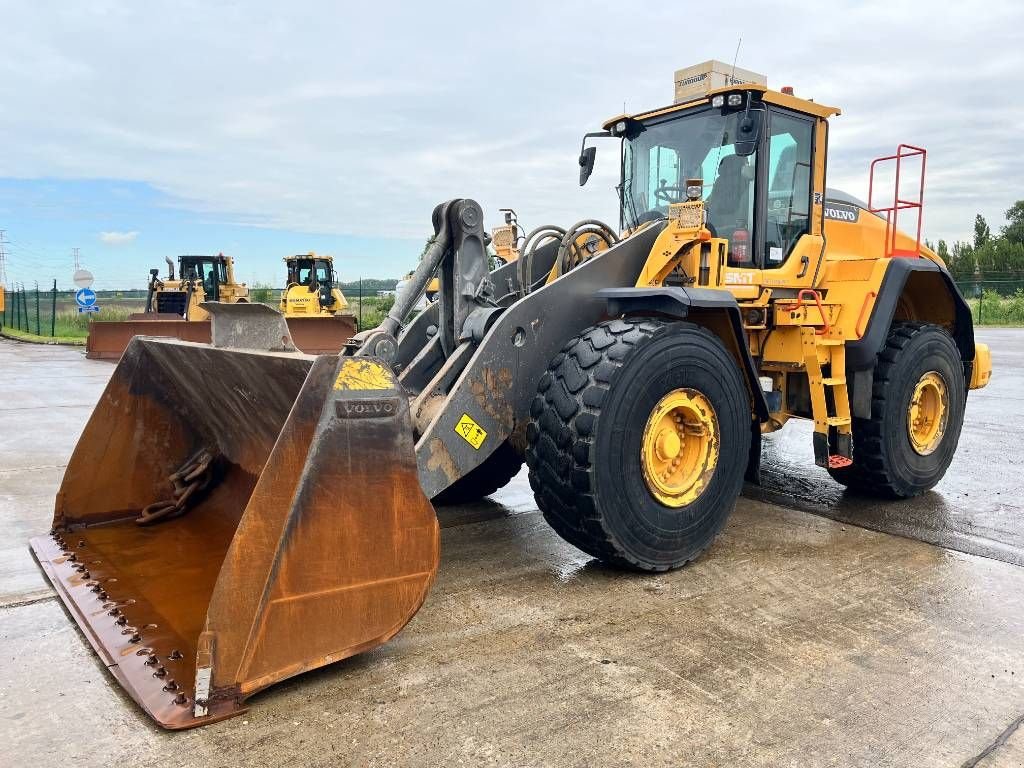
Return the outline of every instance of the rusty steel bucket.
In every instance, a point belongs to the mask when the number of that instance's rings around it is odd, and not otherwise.
[[[90,323],[86,346],[86,358],[118,361],[134,336],[151,336],[177,338],[186,341],[209,343],[211,339],[211,324],[209,320],[193,321],[185,320],[176,315],[135,313],[128,321],[95,321]],[[307,317],[287,317],[286,321],[294,344],[301,351],[312,355],[337,353],[356,332],[356,318],[352,315],[315,315]]]
[[[56,502],[52,533],[32,540],[30,547],[64,604],[115,678],[150,716],[165,728],[188,728],[240,713],[248,696],[282,679],[353,655],[387,641],[402,628],[421,606],[438,567],[439,535],[435,513],[419,485],[407,397],[390,368],[371,358],[308,356],[291,350],[283,322],[260,337],[282,339],[281,351],[262,351],[153,338],[132,339],[71,456]]]

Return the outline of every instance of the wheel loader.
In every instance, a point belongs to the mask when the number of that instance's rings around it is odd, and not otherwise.
[[[735,84],[648,112],[614,118],[584,140],[579,172],[584,183],[595,165],[597,137],[620,144],[620,226],[591,221],[529,232],[517,261],[489,270],[481,207],[469,198],[447,201],[433,211],[434,238],[403,294],[380,327],[357,334],[338,354],[311,356],[295,351],[282,316],[266,306],[205,302],[213,321],[212,344],[136,337],[125,352],[74,452],[57,496],[52,531],[30,545],[63,602],[114,676],[153,719],[166,728],[188,728],[239,714],[254,693],[284,679],[368,650],[391,639],[421,607],[438,568],[439,530],[433,504],[481,497],[507,482],[526,463],[538,506],[556,532],[575,547],[613,566],[647,573],[679,568],[707,550],[735,505],[745,476],[756,479],[761,438],[795,417],[812,421],[814,462],[853,490],[899,500],[932,488],[948,468],[960,433],[968,390],[984,386],[992,373],[989,349],[974,338],[971,314],[939,258],[896,221],[921,210],[922,197],[900,191],[893,201],[860,201],[825,186],[829,122],[840,110],[757,84]],[[436,275],[439,299],[407,322],[408,311]],[[899,165],[906,185],[914,150],[903,147],[886,162]]]

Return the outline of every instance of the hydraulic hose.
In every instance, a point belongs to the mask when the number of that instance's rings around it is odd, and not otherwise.
[[[523,248],[522,255],[518,261],[517,269],[520,289],[523,296],[527,295],[534,289],[533,264],[536,251],[541,245],[551,240],[561,240],[567,230],[554,225],[543,225],[532,230],[523,240]]]
[[[609,249],[618,242],[618,237],[609,226],[597,220],[582,220],[569,228],[564,234],[561,240],[556,261],[556,275],[564,274],[589,258],[594,253],[585,254],[577,242],[582,235],[590,234],[603,241]]]

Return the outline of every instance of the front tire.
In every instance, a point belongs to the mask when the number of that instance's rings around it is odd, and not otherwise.
[[[960,354],[950,334],[943,328],[934,324],[903,322],[893,325],[875,366],[870,419],[853,419],[853,464],[845,468],[828,470],[834,479],[858,493],[895,499],[912,497],[934,487],[944,475],[954,455],[962,427],[966,400],[966,383]]]
[[[750,399],[737,364],[716,336],[693,323],[647,318],[622,318],[596,325],[574,339],[553,360],[541,380],[531,410],[526,457],[531,485],[546,520],[562,537],[588,554],[614,565],[642,571],[663,571],[684,565],[706,549],[723,526],[741,490],[750,434]],[[680,441],[672,434],[672,423],[679,423]]]

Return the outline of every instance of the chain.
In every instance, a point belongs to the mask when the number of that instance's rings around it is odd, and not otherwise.
[[[135,522],[139,525],[148,525],[164,520],[180,516],[187,511],[191,498],[198,492],[206,489],[210,484],[213,475],[211,468],[216,455],[209,449],[202,449],[189,459],[176,471],[167,478],[173,489],[171,498],[151,503],[144,508]]]

